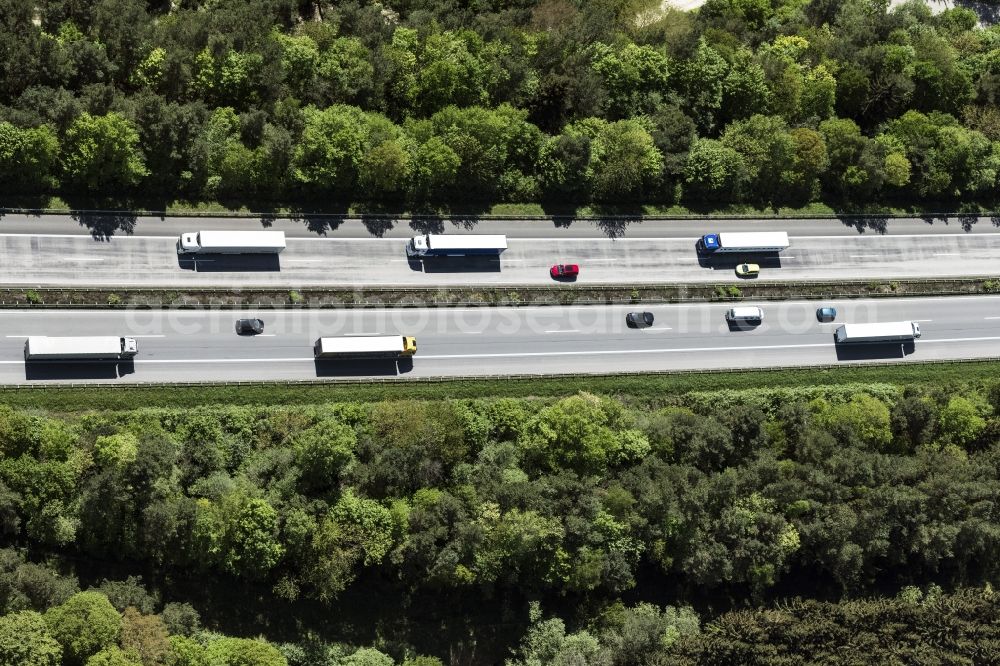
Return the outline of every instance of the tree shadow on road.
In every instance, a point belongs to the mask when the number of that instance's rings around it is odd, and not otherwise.
[[[889,217],[886,215],[864,214],[858,215],[842,215],[837,218],[846,226],[851,227],[857,230],[859,234],[863,234],[869,231],[872,231],[878,234],[887,234]]]
[[[110,240],[116,233],[121,232],[130,235],[134,233],[137,220],[136,214],[131,212],[107,212],[75,211],[71,213],[72,219],[76,220],[80,225],[89,229],[91,235],[95,240],[104,241]]]

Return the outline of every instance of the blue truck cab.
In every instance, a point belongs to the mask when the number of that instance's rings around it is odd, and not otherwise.
[[[698,243],[698,249],[703,252],[710,253],[719,249],[720,245],[719,234],[707,234],[702,236]]]

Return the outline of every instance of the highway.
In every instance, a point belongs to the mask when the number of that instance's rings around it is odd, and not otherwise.
[[[63,311],[4,311],[0,344],[0,383],[105,382],[181,382],[430,377],[524,374],[603,373],[841,364],[886,360],[904,362],[1000,356],[1000,296],[764,303],[765,321],[758,327],[730,328],[724,318],[726,304],[648,305],[657,318],[650,329],[628,329],[624,322],[625,306],[430,309],[261,311],[257,312],[161,310]],[[133,362],[84,364],[23,363],[23,344],[27,335],[126,335],[138,337],[139,354]],[[416,336],[419,350],[413,361],[397,364],[391,361],[314,362],[310,345],[321,335],[403,334]],[[835,346],[832,334],[839,323],[919,320],[924,336],[913,344]],[[259,315],[266,323],[264,336],[238,337],[233,328],[236,317]],[[839,309],[838,322],[820,325],[814,317],[818,305],[833,305]]]
[[[732,269],[738,261],[753,260],[762,266],[761,280],[834,280],[997,275],[1000,252],[1000,233],[956,233],[940,234],[790,236],[791,246],[780,255],[757,257],[750,255],[725,255],[705,260],[694,250],[697,236],[661,238],[509,238],[509,248],[499,259],[486,257],[458,257],[408,260],[402,238],[291,238],[281,255],[222,255],[177,257],[174,236],[116,236],[104,242],[79,234],[0,234],[0,261],[4,268],[0,284],[32,286],[193,287],[236,289],[243,286],[280,288],[378,286],[434,287],[452,285],[514,285],[551,284],[548,267],[559,262],[581,264],[580,284],[621,284],[738,281]]]

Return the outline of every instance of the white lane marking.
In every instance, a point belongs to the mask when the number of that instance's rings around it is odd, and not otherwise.
[[[640,330],[647,331],[651,331],[670,330],[674,330],[670,327],[650,327],[652,328],[642,329]]]
[[[911,321],[920,323],[927,322],[931,322],[934,320],[928,319],[912,319],[914,320],[909,320]]]
[[[962,254],[960,253],[934,253],[933,256],[959,256]]]
[[[104,258],[92,257],[75,257],[71,256],[69,257],[62,257],[62,261],[79,261],[84,262],[91,261],[102,262],[106,260]]]
[[[884,255],[872,254],[866,254],[864,255],[849,255],[851,259],[852,258],[880,258]]]
[[[547,330],[543,332],[547,334],[558,333],[577,333],[581,332],[577,329],[564,329],[566,330],[559,329]]]
[[[288,362],[307,362],[316,360],[315,357],[305,357],[301,358],[255,358],[221,359],[135,359],[135,364],[153,364],[190,363],[208,364],[215,363],[265,363]]]
[[[276,334],[257,334],[253,336],[251,337],[276,337]]]
[[[7,338],[24,338],[36,336],[37,337],[61,337],[59,336],[47,336],[35,333],[37,334],[8,335],[4,336]],[[139,338],[163,338],[167,336],[160,334],[145,334],[143,335],[130,335],[126,337]],[[92,336],[83,336],[87,338]]]
[[[737,351],[776,349],[809,348],[824,347],[834,348],[833,343],[811,343],[809,344],[723,347],[686,348],[607,350],[540,352],[526,352],[483,354],[431,355],[418,356],[417,358],[438,360],[449,359],[478,358],[507,358],[530,357],[565,356],[614,355],[649,354],[687,352],[700,352]]]
[[[986,317],[983,319],[988,320],[1000,320],[1000,317]]]
[[[292,263],[315,263],[319,262],[328,261],[325,259],[286,259],[287,262]]]
[[[922,340],[918,344],[935,343],[967,342],[984,341],[991,341],[1000,340],[1000,336],[992,336],[990,337],[957,338],[934,339]]]

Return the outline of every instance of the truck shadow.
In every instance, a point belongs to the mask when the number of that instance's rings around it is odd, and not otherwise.
[[[25,380],[41,380],[39,381],[114,379],[133,374],[135,370],[133,361],[105,361],[51,362],[25,361]]]
[[[871,343],[835,343],[836,352],[838,361],[855,361],[902,358],[915,352],[915,344],[913,340],[903,342]]]
[[[428,273],[491,272],[501,272],[500,256],[490,255],[488,256],[476,256],[426,257],[421,260],[411,258],[408,263],[412,270]]]
[[[219,254],[196,254],[194,255],[178,255],[178,264],[181,269],[204,273],[225,272],[280,272],[279,254],[253,254],[241,255]]]
[[[727,320],[727,327],[730,332],[747,332],[757,330],[762,324],[762,320]]]
[[[781,256],[777,253],[760,253],[739,253],[698,253],[698,262],[700,267],[715,270],[724,270],[733,271],[737,265],[745,263],[754,263],[759,265],[762,269],[781,268]]]
[[[316,377],[348,377],[395,376],[412,371],[413,359],[370,359],[344,360],[316,359],[315,363]]]

